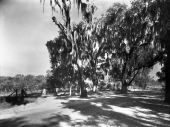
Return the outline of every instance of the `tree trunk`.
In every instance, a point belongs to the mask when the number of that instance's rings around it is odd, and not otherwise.
[[[170,53],[169,48],[170,50],[170,43],[169,45],[168,40],[166,45],[167,45],[166,49],[167,47],[166,51],[167,49],[167,61],[165,63],[165,70],[166,68],[165,73],[165,80],[166,78],[165,85],[165,102],[170,103]]]
[[[96,92],[97,88],[97,86],[98,82],[96,77],[94,77],[92,81],[93,81],[93,92]]]
[[[82,98],[86,98],[87,96],[87,92],[85,88],[84,82],[82,78],[82,73],[80,67],[78,67],[79,71],[79,80],[78,80],[80,87],[80,97]]]
[[[128,88],[128,84],[124,81],[122,82],[121,93],[126,94],[128,89],[126,88]]]
[[[86,98],[87,96],[87,92],[84,86],[84,84],[82,80],[80,83],[79,81],[80,85],[80,97],[82,98]]]
[[[96,92],[96,89],[97,87],[94,83],[93,88],[93,92]]]
[[[82,76],[80,80],[79,78],[80,90],[80,97],[82,98],[86,98],[87,96],[87,92],[84,85],[84,82],[82,80]]]
[[[69,91],[71,97],[72,93],[72,85],[70,85],[70,91],[69,89],[70,93]]]
[[[18,96],[18,89],[16,89],[15,92],[16,92],[16,96]]]
[[[96,92],[97,84],[98,86],[98,81],[97,77],[96,68],[94,66],[92,71],[93,71],[92,79],[93,85],[93,92]]]

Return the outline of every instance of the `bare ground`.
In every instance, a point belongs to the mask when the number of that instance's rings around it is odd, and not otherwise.
[[[163,102],[159,91],[151,91],[137,92],[139,91],[131,92],[126,95],[119,94],[115,94],[109,91],[106,91],[101,93],[90,95],[87,99],[83,99],[75,96],[73,97],[57,97],[53,96],[43,97],[36,98],[34,102],[26,104],[27,105],[14,106],[6,108],[0,108],[0,127],[84,127],[130,127],[170,127],[170,105],[168,105]]]

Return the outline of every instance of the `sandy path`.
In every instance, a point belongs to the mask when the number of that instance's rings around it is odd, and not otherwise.
[[[64,105],[61,103],[65,103],[69,101],[70,100],[59,99],[55,99],[55,97],[49,97],[45,98],[38,98],[35,102],[24,105],[18,106],[13,107],[13,108],[2,110],[0,112],[0,120],[7,119],[13,118],[12,119],[20,117],[24,117],[24,119],[28,121],[31,124],[42,124],[44,123],[44,119],[47,119],[52,117],[56,115],[57,114],[62,116],[67,115],[69,115],[71,119],[71,121],[77,122],[81,122],[88,119],[88,116],[85,116],[81,115],[79,111],[73,111],[73,110],[68,108],[64,108]],[[64,127],[68,125],[65,122],[65,124],[61,122],[61,123],[60,127],[61,125],[62,127],[62,123]],[[70,125],[69,125],[67,126],[72,126]]]

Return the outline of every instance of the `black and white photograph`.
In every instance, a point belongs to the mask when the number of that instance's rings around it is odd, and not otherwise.
[[[170,0],[0,0],[0,127],[170,127]]]

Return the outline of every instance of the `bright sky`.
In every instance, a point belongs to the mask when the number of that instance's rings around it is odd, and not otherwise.
[[[51,13],[47,11],[44,15],[42,11],[42,6],[40,5],[39,0],[5,0],[1,0],[0,7],[0,75],[10,75],[12,76],[18,74],[34,74],[36,75],[41,74],[45,74],[46,70],[50,68],[48,52],[45,45],[47,41],[54,38],[57,33],[56,28],[52,22],[50,17]]]
[[[46,0],[45,12],[43,14],[42,8],[42,4],[40,4],[40,0],[0,0],[0,76],[6,76],[8,75],[13,76],[17,74],[32,74],[37,75],[42,74],[44,75],[48,69],[50,69],[49,55],[46,46],[45,47],[46,42],[55,38],[57,34],[57,28],[52,21],[51,18],[52,15],[49,6],[49,0]],[[95,4],[98,9],[95,15],[99,15],[105,12],[107,8],[111,6],[115,2],[123,2],[129,5],[131,0],[94,0]],[[71,12],[72,20],[80,20],[81,16],[78,16],[77,10],[75,9]],[[71,7],[74,8],[74,6]]]

